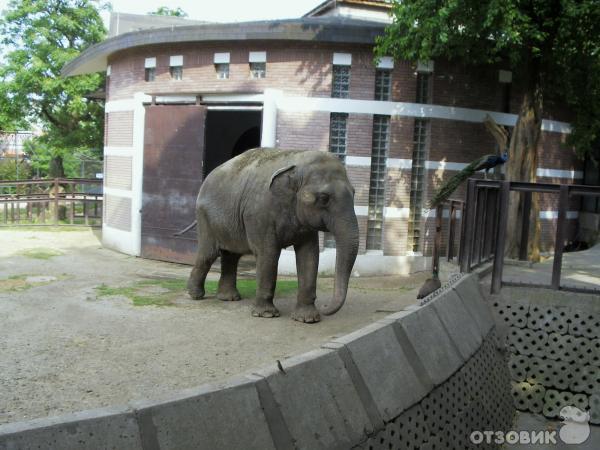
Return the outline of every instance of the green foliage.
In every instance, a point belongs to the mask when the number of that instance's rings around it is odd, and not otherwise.
[[[82,160],[88,160],[97,159],[98,155],[96,150],[83,147],[72,147],[65,151],[61,148],[53,147],[42,139],[33,138],[24,144],[24,149],[30,160],[34,173],[39,173],[41,178],[48,177],[54,177],[50,169],[53,160],[57,158],[61,158],[64,176],[68,178],[77,178],[82,177],[81,170]],[[94,177],[87,170],[83,177]],[[88,164],[88,169],[92,165]]]
[[[0,33],[4,56],[4,63],[0,68],[0,129],[24,128],[36,124],[42,126],[43,134],[35,139],[36,144],[45,148],[59,170],[63,159],[72,152],[83,148],[91,149],[101,156],[103,136],[103,105],[83,97],[104,85],[104,75],[96,74],[65,78],[61,77],[61,68],[89,46],[102,40],[106,32],[96,6],[103,8],[103,4],[93,0],[11,0],[0,22]]]
[[[0,181],[17,180],[17,163],[16,159],[8,158],[4,159],[0,159]],[[30,179],[32,175],[32,168],[30,164],[26,161],[20,160],[18,163],[18,179]]]
[[[376,53],[378,57],[389,55],[414,61],[444,58],[474,65],[503,63],[508,65],[530,93],[539,90],[545,98],[568,104],[574,112],[574,131],[569,139],[582,153],[589,151],[591,144],[600,137],[600,6],[597,0],[533,0],[526,2],[517,0],[394,0],[392,10],[393,22],[378,41]]]
[[[148,13],[148,14],[153,15],[170,16],[183,17],[188,17],[188,14],[183,10],[179,7],[173,9],[165,6],[160,6],[156,11]]]

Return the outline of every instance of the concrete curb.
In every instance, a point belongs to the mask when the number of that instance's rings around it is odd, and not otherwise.
[[[360,443],[430,394],[435,387],[444,383],[476,353],[493,327],[493,318],[478,286],[477,274],[465,276],[422,306],[414,305],[375,323],[325,344],[321,348],[283,361],[280,369],[274,365],[246,376],[235,377],[224,383],[202,386],[180,392],[162,400],[133,402],[122,408],[108,408],[0,426],[0,450],[59,448],[63,450],[109,448],[144,450],[188,449],[237,449],[350,448]]]

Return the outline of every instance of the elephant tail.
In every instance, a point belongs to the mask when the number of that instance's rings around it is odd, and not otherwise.
[[[197,225],[197,220],[196,220],[192,222],[192,223],[182,230],[178,232],[173,234],[173,236],[180,236],[184,234],[193,228]]]

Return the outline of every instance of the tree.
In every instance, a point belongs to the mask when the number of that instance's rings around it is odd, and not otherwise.
[[[174,9],[164,6],[160,6],[156,11],[148,13],[148,14],[152,15],[169,16],[184,17],[188,17],[188,14],[178,6],[176,9]]]
[[[510,67],[523,92],[517,122],[510,136],[507,180],[536,182],[537,152],[545,104],[549,101],[560,102],[569,106],[573,112],[573,129],[568,141],[582,155],[590,151],[594,142],[600,135],[600,6],[596,0],[395,0],[392,7],[393,22],[378,41],[376,50],[377,56],[390,55],[414,61],[442,58],[474,66],[504,64]],[[520,228],[521,202],[514,198],[511,200],[507,249],[511,255],[515,256],[520,240]],[[534,223],[534,239],[530,239],[532,259],[538,259],[539,239],[535,239],[535,234],[539,234],[539,206],[534,202],[531,219]]]
[[[93,149],[99,157],[102,153],[103,141],[103,106],[95,101],[88,100],[85,95],[98,90],[104,83],[104,75],[96,74],[65,78],[61,77],[61,70],[64,64],[79,55],[81,51],[105,38],[106,31],[96,6],[103,9],[104,5],[92,0],[11,0],[0,22],[4,59],[4,63],[0,68],[0,129],[37,125],[42,128],[43,133],[32,141],[32,145],[48,155],[50,177],[64,177],[64,160],[67,154],[85,149]]]

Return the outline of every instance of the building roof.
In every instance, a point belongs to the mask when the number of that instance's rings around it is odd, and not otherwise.
[[[111,12],[110,16],[109,37],[112,37],[129,32],[138,31],[144,29],[152,29],[176,26],[186,26],[209,23],[206,21],[201,21],[175,16],[166,16],[149,14],[145,15],[125,13],[115,12]]]
[[[317,17],[331,10],[343,5],[358,8],[373,8],[387,11],[391,9],[391,0],[326,0],[302,16],[305,17]]]
[[[334,16],[324,17],[305,17],[297,19],[264,21],[219,24],[213,23],[163,28],[146,29],[118,35],[107,39],[88,48],[76,58],[65,65],[62,70],[63,77],[105,71],[109,56],[119,51],[140,46],[192,42],[220,41],[281,40],[361,44],[374,44],[375,37],[382,34],[385,27],[384,23]]]

